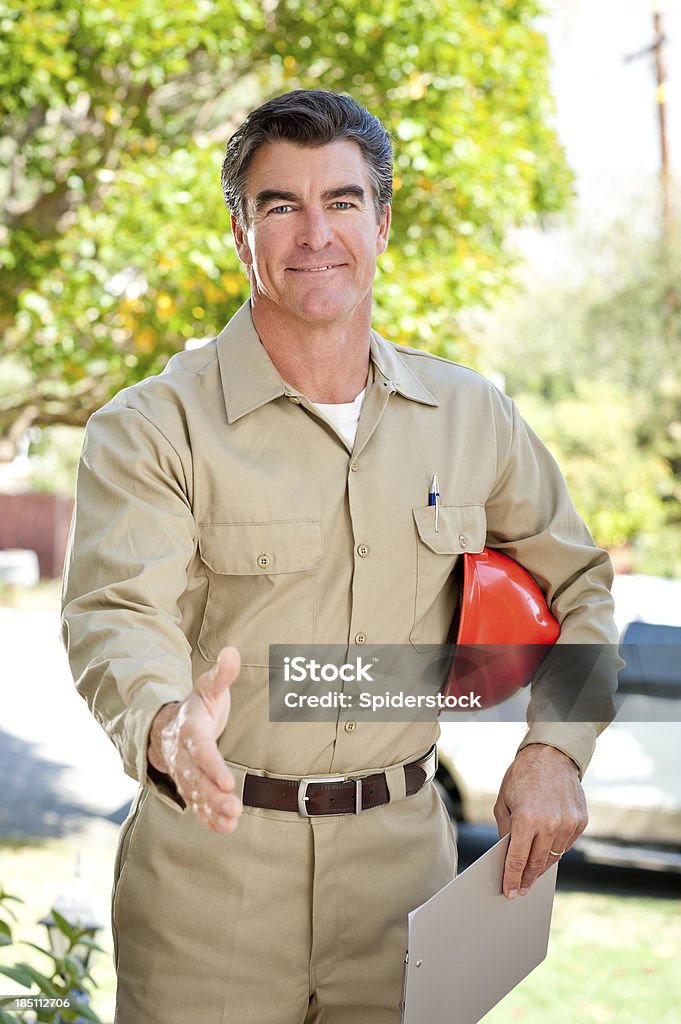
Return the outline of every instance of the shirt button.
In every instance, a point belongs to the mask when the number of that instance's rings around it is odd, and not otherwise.
[[[466,538],[463,534],[458,537],[461,548],[464,549],[467,547],[467,542]]]
[[[294,404],[300,404],[300,399],[296,396],[288,396],[290,401]]]
[[[355,462],[352,462],[350,466],[350,470],[353,472],[357,472],[359,468],[359,466],[358,462],[354,461]]]
[[[354,731],[357,723],[353,721],[347,721],[344,726],[344,730],[349,733]]]
[[[368,546],[365,544],[360,544],[357,548],[358,555],[363,558],[367,557],[369,550]]]
[[[364,644],[366,641],[366,635],[361,632],[356,634],[354,639],[354,643],[360,645]]]
[[[270,556],[264,553],[259,555],[257,561],[258,567],[265,568],[269,566],[271,561]]]

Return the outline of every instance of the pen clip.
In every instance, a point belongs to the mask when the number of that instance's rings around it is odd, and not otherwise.
[[[439,486],[439,482],[437,474],[433,474],[428,495],[429,499],[428,503],[429,507],[434,506],[435,511],[434,516],[435,532],[439,532],[440,491]]]

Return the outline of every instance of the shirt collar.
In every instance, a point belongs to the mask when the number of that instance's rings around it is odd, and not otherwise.
[[[388,382],[392,383],[396,391],[404,397],[427,405],[438,406],[439,402],[430,391],[418,378],[399,349],[372,329],[371,350],[371,358],[377,370]]]
[[[275,367],[261,342],[253,324],[250,308],[250,300],[247,300],[218,335],[217,342],[217,351],[228,422],[231,423],[271,401],[287,394],[289,390]]]
[[[249,300],[247,300],[220,333],[217,339],[217,351],[228,422],[232,423],[247,414],[277,398],[297,392],[282,379],[261,342],[253,324]],[[432,394],[418,379],[396,347],[372,330],[370,355],[375,371],[374,376],[379,375],[394,386],[395,390],[405,398],[435,406],[439,404]]]

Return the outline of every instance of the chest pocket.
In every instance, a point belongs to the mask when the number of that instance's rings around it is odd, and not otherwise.
[[[317,567],[323,551],[322,525],[319,521],[299,520],[255,523],[203,524],[199,526],[199,552],[208,580],[208,593],[198,644],[201,654],[209,661],[215,661],[221,648],[226,645],[238,646],[244,664],[268,665],[269,644],[313,644],[315,635]]]
[[[486,517],[484,505],[443,506],[439,510],[439,530],[435,532],[435,510],[432,506],[412,509],[417,533],[417,564],[414,621],[409,641],[418,649],[441,645],[447,641],[451,624],[456,610],[457,584],[454,572],[459,556],[467,552],[482,552],[486,538]]]

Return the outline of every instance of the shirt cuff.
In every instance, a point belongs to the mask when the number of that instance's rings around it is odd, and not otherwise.
[[[124,754],[124,765],[126,773],[138,780],[141,785],[150,789],[164,803],[181,813],[186,812],[188,808],[178,791],[171,777],[155,769],[148,761],[147,754],[150,730],[154,719],[160,708],[169,703],[185,700],[186,694],[167,684],[148,682],[138,688],[133,695],[126,714],[126,750]]]
[[[545,744],[556,748],[568,756],[578,766],[580,781],[583,776],[594,752],[597,737],[604,727],[602,723],[535,723],[530,725],[526,734],[518,749],[518,751],[529,745],[535,743]]]

